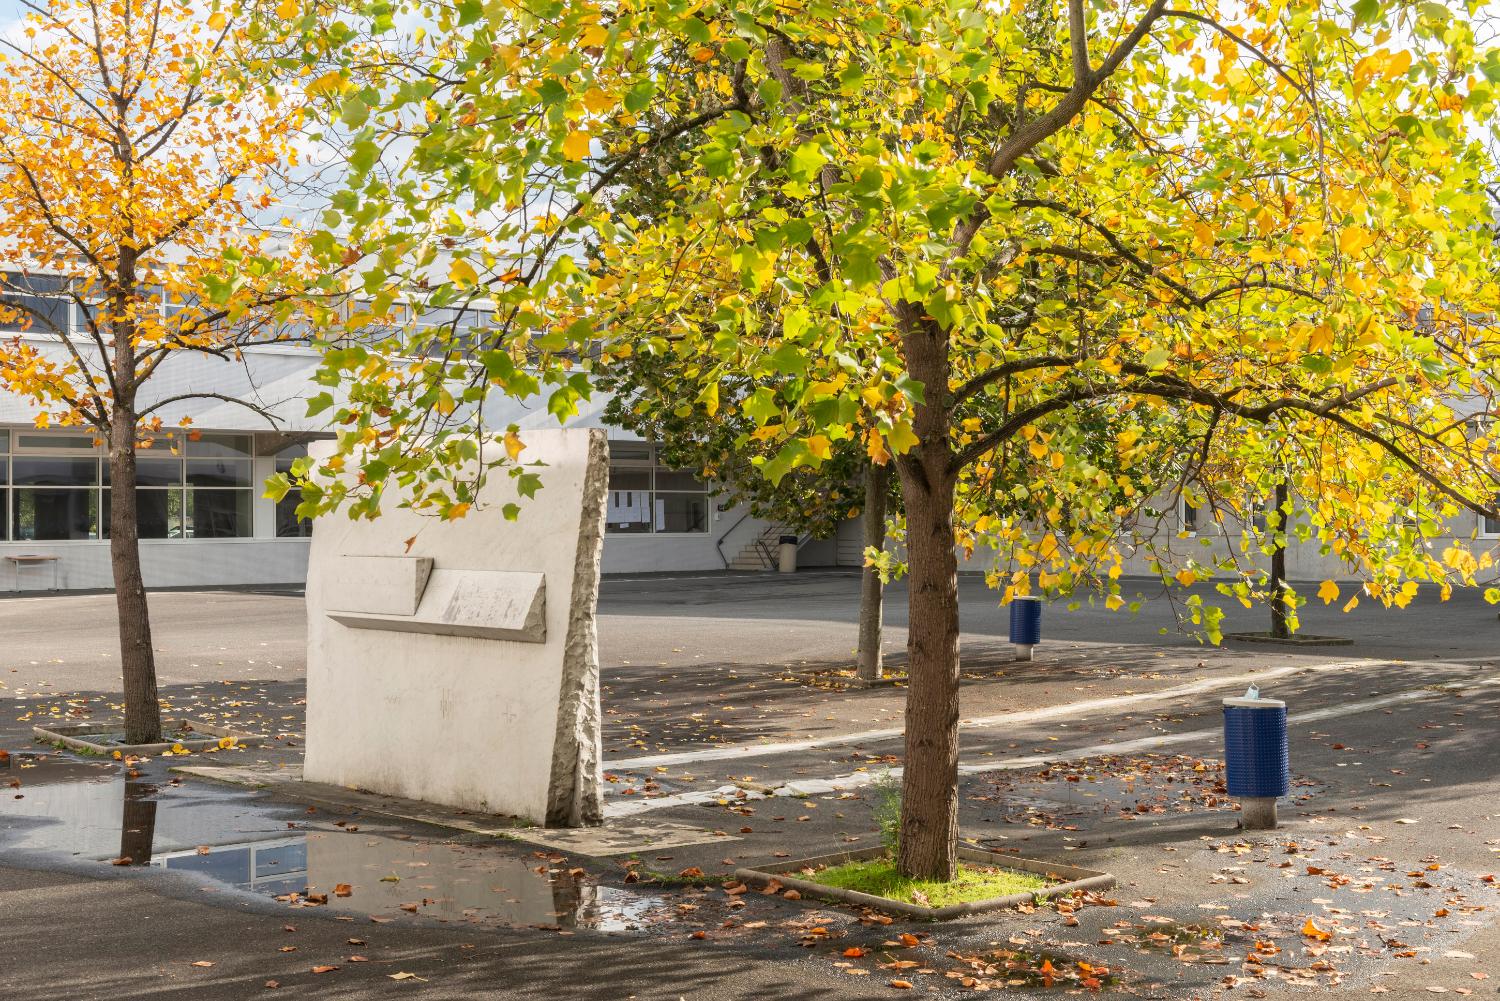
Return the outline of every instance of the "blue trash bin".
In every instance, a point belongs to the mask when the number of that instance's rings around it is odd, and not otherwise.
[[[1223,700],[1227,792],[1242,801],[1242,825],[1249,828],[1275,827],[1275,800],[1290,793],[1289,753],[1286,703],[1280,700],[1261,698],[1253,687],[1245,696]]]
[[[1013,598],[1010,607],[1010,641],[1016,648],[1016,660],[1031,660],[1033,647],[1041,641],[1041,630],[1042,599],[1033,595]]]

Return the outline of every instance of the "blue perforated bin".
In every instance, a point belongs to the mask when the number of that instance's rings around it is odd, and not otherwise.
[[[1224,699],[1224,728],[1228,794],[1235,797],[1266,798],[1284,797],[1290,793],[1290,778],[1286,704],[1278,700],[1245,697]]]
[[[1018,645],[1033,646],[1041,641],[1041,627],[1042,602],[1039,597],[1015,597],[1010,604],[1010,643]]]

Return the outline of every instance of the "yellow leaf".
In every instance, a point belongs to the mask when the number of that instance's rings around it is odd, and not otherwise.
[[[1373,242],[1373,239],[1367,230],[1357,226],[1351,226],[1343,229],[1339,236],[1339,248],[1342,253],[1352,256],[1358,255],[1363,249]]]
[[[886,439],[892,451],[897,455],[905,453],[917,444],[919,439],[912,430],[908,422],[903,421],[894,425],[886,435]]]
[[[824,435],[813,435],[806,439],[805,443],[809,452],[820,460],[828,460],[831,456],[831,441]]]
[[[1325,580],[1321,584],[1318,590],[1317,594],[1326,604],[1330,604],[1340,596],[1340,587],[1332,580]]]
[[[478,275],[474,267],[465,260],[456,259],[450,267],[449,278],[452,283],[462,288],[472,286],[478,282]]]
[[[612,95],[596,87],[589,90],[584,94],[583,99],[584,106],[591,112],[598,113],[605,111],[613,107],[617,99]]]
[[[461,502],[455,504],[450,508],[445,516],[449,520],[456,520],[466,516],[470,508],[470,504]]]
[[[567,135],[562,144],[562,150],[565,157],[572,161],[581,161],[589,154],[591,146],[591,138],[587,131],[581,130],[574,130]]]
[[[523,450],[526,446],[521,440],[518,434],[508,431],[504,437],[504,446],[509,457],[512,461],[516,461]]]
[[[1300,932],[1305,936],[1321,942],[1328,942],[1332,937],[1331,932],[1318,928],[1311,918],[1308,918]]]
[[[709,416],[715,416],[719,408],[719,387],[717,383],[709,383],[700,394],[698,398]]]
[[[1358,606],[1360,600],[1358,594],[1352,596],[1343,606],[1342,611],[1346,613],[1351,611]]]
[[[296,0],[281,0],[276,9],[277,16],[286,19],[292,19],[297,17],[301,14],[302,10],[301,4]]]
[[[221,31],[227,26],[227,19],[225,15],[222,11],[214,11],[207,20],[207,24],[210,30],[215,31]]]
[[[1105,602],[1106,608],[1112,611],[1117,610],[1126,604],[1119,595],[1112,594],[1107,596]]]
[[[307,88],[307,92],[314,97],[337,94],[343,90],[347,82],[343,73],[337,70],[327,72],[314,80]]]
[[[1197,576],[1194,571],[1185,568],[1179,571],[1175,576],[1176,580],[1183,586],[1189,586],[1197,581]]]

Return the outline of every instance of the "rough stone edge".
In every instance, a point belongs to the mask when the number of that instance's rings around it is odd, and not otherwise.
[[[1245,632],[1225,633],[1223,639],[1272,645],[1301,646],[1344,646],[1353,645],[1354,639],[1346,637],[1305,635],[1282,638],[1260,633]]]
[[[124,720],[98,722],[39,725],[33,726],[33,739],[62,745],[70,749],[91,754],[111,755],[118,750],[122,754],[158,754],[178,744],[189,750],[201,750],[218,746],[219,739],[233,736],[237,745],[243,747],[258,747],[265,744],[266,736],[241,733],[225,727],[185,719],[167,718],[162,721],[164,728],[174,725],[187,724],[197,730],[211,735],[211,739],[193,739],[130,745],[106,745],[89,742],[72,735],[98,730],[102,727],[123,726]]]
[[[833,887],[788,875],[784,870],[798,870],[811,866],[824,866],[877,857],[887,852],[883,846],[814,857],[798,861],[779,862],[774,870],[738,868],[734,877],[747,884],[764,886],[775,880],[785,888],[797,890],[804,898],[812,897],[852,904],[897,914],[918,920],[941,921],[1063,896],[1079,891],[1110,889],[1118,883],[1113,874],[1072,865],[1010,856],[961,844],[957,853],[962,859],[1044,875],[1072,875],[1073,879],[1040,890],[934,908]]]
[[[601,429],[588,430],[577,549],[575,558],[568,628],[564,646],[560,693],[546,815],[546,826],[596,826],[603,822],[600,752],[602,737],[597,631],[597,608],[608,485],[608,449],[606,433]]]

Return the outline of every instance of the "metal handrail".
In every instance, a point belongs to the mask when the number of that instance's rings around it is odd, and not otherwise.
[[[723,541],[729,537],[744,521],[751,517],[751,513],[747,511],[728,529],[716,540],[715,545],[725,569],[729,569],[732,561],[725,556],[722,546]]]

